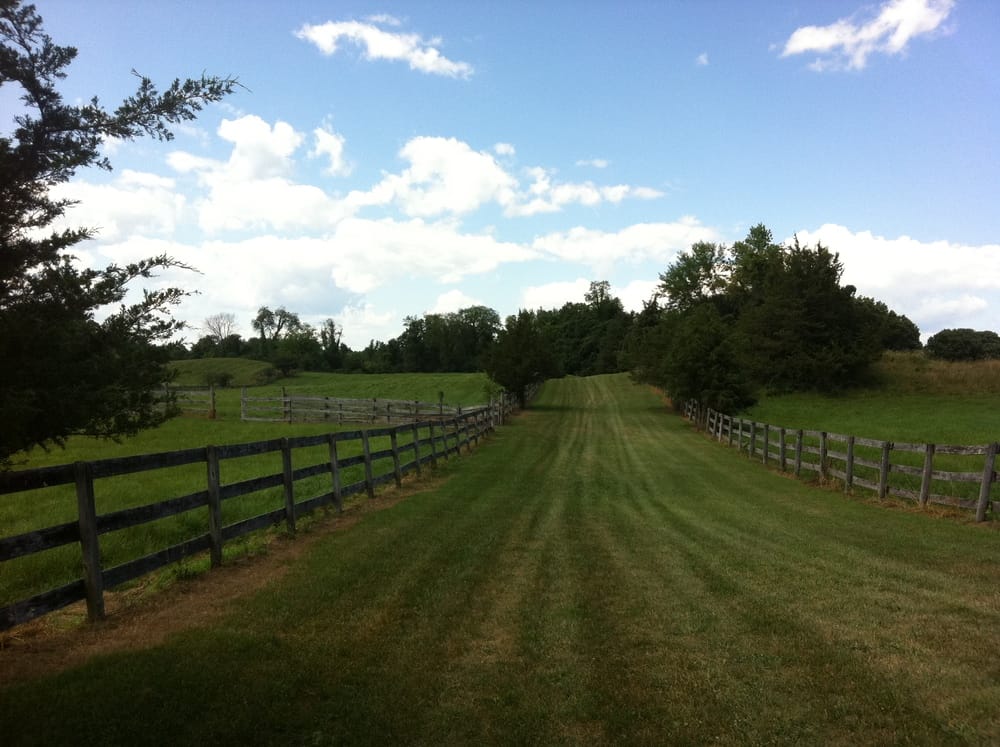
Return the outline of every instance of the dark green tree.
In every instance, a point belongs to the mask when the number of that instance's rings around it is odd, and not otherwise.
[[[540,330],[535,314],[525,309],[508,317],[488,360],[487,373],[492,380],[514,395],[522,407],[526,406],[527,390],[532,384],[541,382],[553,375],[555,366],[548,341]]]
[[[929,338],[926,345],[926,354],[933,358],[952,361],[970,361],[994,358],[1000,358],[1000,336],[991,331],[978,331],[967,328],[943,329]]]
[[[102,270],[80,268],[69,251],[95,234],[88,227],[51,232],[50,226],[73,203],[50,197],[52,187],[70,180],[79,169],[93,166],[111,169],[100,150],[104,139],[171,138],[170,125],[194,119],[205,103],[221,100],[239,85],[234,78],[203,77],[175,81],[161,93],[150,79],[140,76],[137,91],[113,111],[106,110],[96,98],[83,105],[66,104],[56,86],[77,53],[73,47],[56,45],[44,31],[35,7],[12,0],[0,0],[0,86],[13,84],[20,89],[22,106],[0,140],[0,361],[0,409],[4,414],[4,426],[0,431],[0,462],[7,464],[15,453],[37,445],[58,444],[76,432],[116,438],[162,422],[166,411],[156,394],[168,377],[164,341],[182,326],[169,312],[186,294],[178,287],[145,291],[141,301],[122,304],[130,283],[179,264],[165,254],[121,267],[113,265]],[[117,305],[101,322],[96,317]]]
[[[711,407],[732,411],[750,403],[758,391],[814,390],[831,392],[867,382],[872,364],[889,344],[911,345],[913,334],[919,335],[912,323],[867,299],[856,298],[854,286],[840,284],[843,268],[838,256],[821,245],[803,247],[796,239],[790,247],[773,243],[772,234],[763,224],[752,228],[745,239],[729,247],[701,242],[679,256],[661,277],[659,292],[666,299],[663,310],[652,304],[641,314],[627,343],[628,359],[639,379],[663,386],[674,399],[698,398]]]

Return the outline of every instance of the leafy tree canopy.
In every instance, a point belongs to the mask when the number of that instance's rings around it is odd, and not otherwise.
[[[50,227],[73,202],[50,197],[51,188],[72,178],[79,168],[111,169],[100,149],[104,139],[171,138],[170,125],[193,119],[206,103],[221,100],[240,84],[233,78],[208,77],[175,81],[161,92],[151,80],[140,75],[136,92],[110,112],[95,98],[82,105],[66,104],[56,87],[78,52],[73,47],[56,45],[44,31],[35,7],[12,0],[0,0],[0,86],[16,86],[23,106],[0,138],[0,356],[0,405],[5,421],[0,437],[0,462],[7,464],[17,451],[61,441],[76,432],[117,438],[160,422],[166,415],[156,389],[170,377],[164,365],[167,353],[153,343],[166,340],[181,326],[168,312],[186,293],[175,287],[145,292],[138,303],[122,304],[130,283],[179,264],[165,254],[121,267],[113,265],[101,270],[81,268],[68,251],[94,234],[89,227],[54,231]]]
[[[934,358],[952,361],[968,361],[1000,358],[1000,336],[994,331],[978,331],[967,328],[958,328],[942,330],[929,338],[926,347],[927,354]]]
[[[841,285],[843,267],[837,255],[821,245],[803,247],[796,239],[791,246],[776,244],[765,225],[751,227],[747,237],[729,247],[705,242],[696,243],[661,274],[658,296],[664,299],[662,307],[656,299],[640,314],[626,345],[628,359],[639,378],[664,387],[676,399],[696,398],[718,409],[734,411],[751,403],[759,390],[784,391],[808,389],[830,392],[862,383],[883,349],[907,349],[919,345],[919,332],[911,321],[871,299],[857,297],[854,286]]]

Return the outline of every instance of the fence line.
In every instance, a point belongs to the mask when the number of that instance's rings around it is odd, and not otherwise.
[[[930,503],[976,510],[976,521],[985,521],[989,512],[1000,513],[1000,500],[993,500],[993,486],[997,483],[996,460],[999,445],[995,442],[979,446],[903,443],[819,431],[787,428],[734,417],[706,407],[695,401],[690,401],[682,408],[686,417],[719,440],[746,452],[750,458],[760,458],[764,465],[773,463],[782,471],[793,471],[798,478],[804,470],[817,474],[824,481],[832,478],[842,481],[846,493],[857,486],[875,492],[880,500],[893,496],[913,501],[925,506]]]
[[[409,423],[434,419],[444,419],[475,411],[490,411],[495,407],[502,411],[509,408],[506,394],[502,393],[499,401],[464,408],[457,406],[411,400],[397,400],[378,398],[356,399],[306,395],[288,394],[284,386],[280,397],[249,397],[245,387],[241,393],[241,420],[261,422],[315,422],[376,424]]]
[[[166,396],[173,396],[177,405],[183,413],[204,415],[210,419],[215,419],[217,414],[216,403],[216,393],[214,384],[207,387],[164,387]]]
[[[377,486],[394,481],[398,487],[404,474],[461,453],[463,445],[469,449],[511,413],[507,402],[458,415],[382,428],[277,439],[236,445],[203,447],[155,454],[108,459],[13,472],[0,473],[0,495],[62,485],[75,485],[78,520],[0,539],[0,563],[76,542],[80,543],[84,572],[82,578],[0,608],[0,631],[84,599],[87,603],[88,618],[95,621],[104,617],[104,590],[196,553],[209,550],[212,568],[221,564],[223,543],[252,531],[285,521],[289,531],[294,533],[296,519],[321,507],[333,506],[342,511],[343,498],[365,491],[371,499]],[[197,463],[206,464],[205,487],[190,494],[137,507],[97,514],[95,503],[95,481],[102,478],[139,473]],[[102,568],[99,536],[203,507],[207,507],[206,532],[166,548],[109,568]],[[223,526],[221,502],[268,488],[283,487],[284,502],[279,508]],[[220,482],[220,463],[225,460],[276,452],[282,453],[282,472],[225,484]],[[330,474],[331,490],[297,502],[295,482],[321,474]],[[328,457],[315,464],[296,467],[292,456],[296,449],[326,445]],[[345,485],[343,469],[363,464],[364,479]],[[345,442],[361,442],[361,454],[345,457],[338,450]],[[373,465],[381,460],[392,460],[391,471],[376,475]],[[373,450],[372,438],[389,437],[390,449]],[[399,444],[401,434],[411,437],[410,443]],[[402,458],[412,452],[409,462]]]

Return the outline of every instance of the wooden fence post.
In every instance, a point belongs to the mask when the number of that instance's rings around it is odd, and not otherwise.
[[[820,473],[821,480],[826,481],[828,478],[828,467],[827,463],[828,455],[828,447],[827,432],[823,431],[820,434],[819,474]]]
[[[770,426],[764,423],[763,446],[762,464],[768,465],[769,461],[769,446]]]
[[[787,470],[787,454],[786,431],[785,427],[781,426],[779,430],[779,466],[781,471],[783,472]]]
[[[985,521],[986,517],[987,509],[990,503],[990,491],[992,483],[995,477],[994,470],[998,444],[996,442],[989,444],[985,457],[982,479],[976,517],[977,522]]]
[[[749,452],[749,457],[752,459],[756,456],[756,421],[750,421],[750,431]]]
[[[292,420],[292,410],[291,401],[287,394],[286,387],[282,386],[283,419],[290,424]]]
[[[394,475],[394,480],[397,488],[401,488],[402,484],[402,475],[399,456],[397,431],[393,430],[390,434],[390,441],[392,454]]]
[[[217,414],[216,405],[216,393],[214,384],[212,384],[209,391],[210,397],[210,402],[208,418],[213,420],[216,419]]]
[[[246,420],[247,416],[247,388],[242,386],[241,391],[241,420]]]
[[[936,449],[935,444],[927,444],[925,450],[925,454],[921,484],[920,501],[920,506],[926,506],[929,499],[931,486],[933,467],[933,461]]]
[[[296,522],[294,496],[294,487],[292,471],[292,459],[290,443],[287,438],[281,438],[281,445],[286,521],[288,531],[294,534],[296,531]]]
[[[369,499],[374,499],[374,488],[372,464],[371,450],[368,432],[363,430],[362,433],[362,440],[364,463],[365,479],[366,491]]]
[[[433,420],[429,422],[429,437],[431,449],[431,462],[433,467],[437,468],[437,449],[435,429],[434,421]]]
[[[211,445],[206,447],[208,509],[211,567],[219,567],[222,563],[222,544],[223,546],[220,489],[220,464],[216,447]]]
[[[894,446],[891,442],[885,441],[882,446],[882,451],[880,463],[878,498],[882,500],[886,498],[888,491],[888,477],[891,466],[890,461],[890,452]]]
[[[88,614],[88,619],[93,622],[103,619],[105,615],[103,595],[103,581],[98,534],[97,529],[93,474],[92,464],[86,462],[77,462],[75,466],[75,476],[78,510],[78,519]]]
[[[847,454],[845,468],[845,492],[849,491],[853,488],[855,452],[855,436],[849,434],[847,442]]]
[[[804,433],[802,429],[799,429],[796,434],[795,455],[795,466],[794,473],[797,478],[801,475],[802,455]]]
[[[418,477],[422,471],[419,440],[419,429],[416,420],[412,423],[412,433],[415,467]],[[416,419],[416,410],[413,415]]]
[[[331,476],[334,502],[339,513],[343,511],[342,500],[342,488],[339,461],[337,451],[337,442],[334,434],[328,434],[329,457],[331,468]]]

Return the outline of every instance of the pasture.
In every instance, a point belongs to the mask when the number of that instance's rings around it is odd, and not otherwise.
[[[995,639],[1000,617],[995,568],[1000,539],[994,526],[970,526],[909,511],[891,510],[789,480],[694,432],[686,421],[667,412],[658,394],[619,375],[548,382],[533,409],[499,431],[469,458],[447,464],[437,485],[316,541],[280,582],[232,604],[223,621],[196,625],[159,645],[95,659],[72,670],[7,687],[0,698],[0,728],[7,744],[66,743],[225,743],[283,744],[540,742],[550,744],[987,743],[1000,741],[1000,662]]]
[[[24,457],[18,469],[173,451],[213,445],[237,444],[291,436],[310,436],[341,430],[354,430],[358,425],[262,423],[240,422],[239,389],[222,389],[218,391],[219,416],[215,421],[200,417],[181,416],[118,443],[86,437],[71,437],[65,449],[35,450]],[[429,398],[444,390],[447,399],[470,404],[487,399],[483,374],[440,374],[359,375],[313,374],[287,380],[300,391],[366,397],[375,389],[411,399]],[[131,508],[183,495],[204,487],[204,465],[189,465],[100,481],[96,493],[98,514]],[[0,605],[10,604],[79,577],[80,553],[77,545],[69,545],[5,562],[0,575]],[[72,484],[0,497],[0,535],[11,536],[75,520],[78,512]],[[153,552],[190,537],[204,522],[199,512],[191,512],[110,534],[102,547],[106,563],[118,562]],[[234,459],[225,466],[224,481],[233,482],[282,471],[280,454]],[[281,506],[280,489],[265,490],[227,506],[223,514],[227,524]],[[266,538],[252,535],[226,548],[229,556],[257,552]],[[350,444],[342,455],[347,457],[359,454],[359,444]],[[315,448],[307,457],[321,462],[323,448]],[[388,447],[388,438],[373,440],[375,449]],[[275,386],[256,388],[254,392],[274,393]],[[344,479],[359,480],[357,467]],[[322,485],[322,477],[311,481]],[[207,562],[194,565],[207,567]]]

